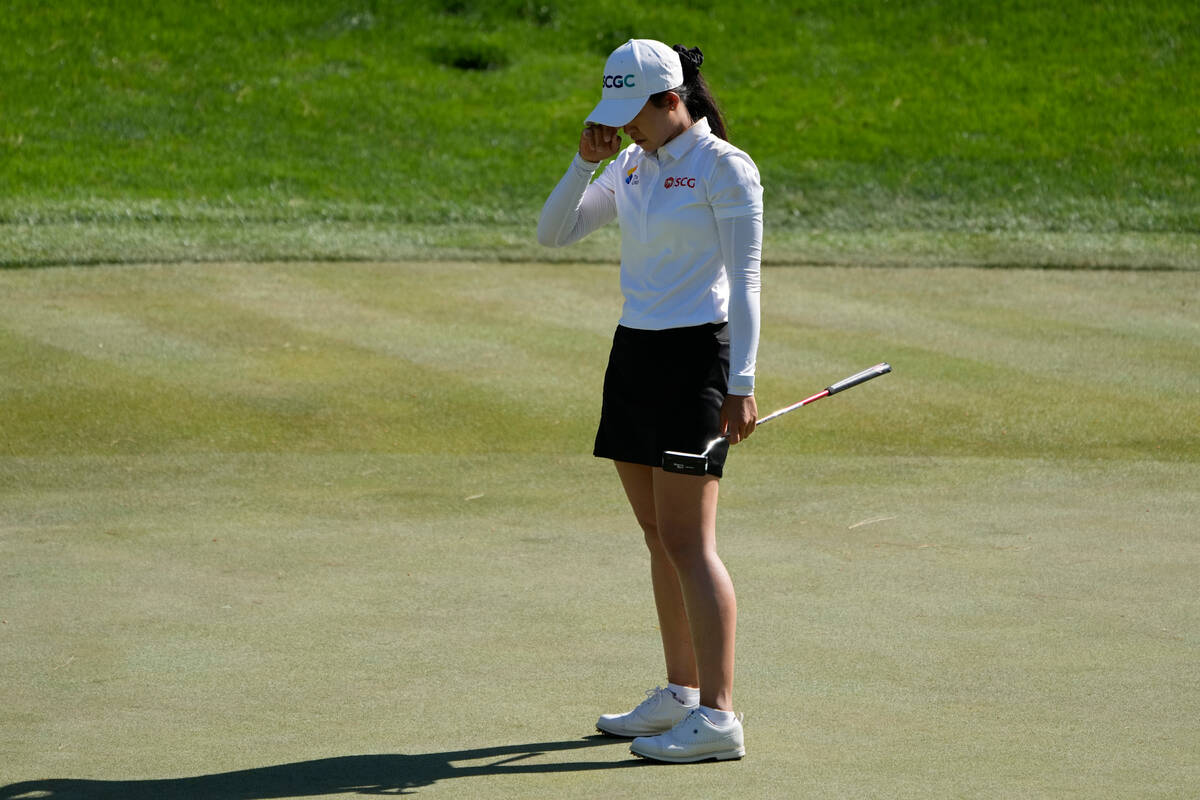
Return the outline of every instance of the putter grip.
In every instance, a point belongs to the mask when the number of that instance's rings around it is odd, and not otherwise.
[[[830,396],[845,389],[851,388],[874,378],[892,371],[889,363],[883,362],[844,379],[828,387],[827,391]]]

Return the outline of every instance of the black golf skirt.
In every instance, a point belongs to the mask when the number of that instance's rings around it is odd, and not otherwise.
[[[642,330],[617,326],[604,382],[601,418],[595,441],[594,456],[661,468],[664,450],[699,453],[720,433],[720,413],[728,387],[729,363],[729,336],[726,322],[662,330]],[[729,445],[723,440],[709,452],[707,473],[721,477]]]

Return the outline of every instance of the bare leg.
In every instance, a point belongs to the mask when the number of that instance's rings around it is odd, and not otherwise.
[[[678,576],[691,635],[698,672],[701,704],[715,709],[732,710],[732,697],[737,609],[733,584],[716,550],[716,516],[719,482],[714,476],[689,476],[654,469],[654,495],[659,540]]]
[[[652,582],[667,670],[667,680],[680,686],[695,687],[700,685],[692,640],[678,575],[659,539],[654,500],[653,467],[616,461],[616,467],[638,523],[642,527],[650,554]]]
[[[716,552],[716,513],[719,485],[716,477],[681,475],[646,466],[617,462],[617,469],[650,550],[653,583],[668,671],[668,680],[684,686],[700,686],[700,702],[707,707],[731,711],[737,612],[734,590],[726,568]]]

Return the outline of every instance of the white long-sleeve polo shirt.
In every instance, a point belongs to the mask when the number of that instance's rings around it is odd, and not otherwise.
[[[620,325],[633,328],[655,330],[729,321],[731,337],[730,394],[752,395],[759,331],[762,222],[762,189],[757,168],[747,154],[714,135],[704,118],[651,154],[632,144],[618,154],[596,181],[589,183],[598,166],[577,156],[546,202],[539,220],[538,239],[543,245],[564,247],[617,217],[622,233],[620,284],[624,299]]]

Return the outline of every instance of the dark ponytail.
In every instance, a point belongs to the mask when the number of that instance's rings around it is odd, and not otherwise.
[[[686,48],[676,43],[673,48],[679,54],[683,73],[684,81],[682,85],[671,90],[683,101],[693,121],[707,118],[712,132],[723,140],[728,140],[724,120],[714,97],[700,72],[700,67],[703,62],[703,55],[699,48]],[[649,97],[656,107],[663,107],[667,104],[666,92],[660,92]]]

